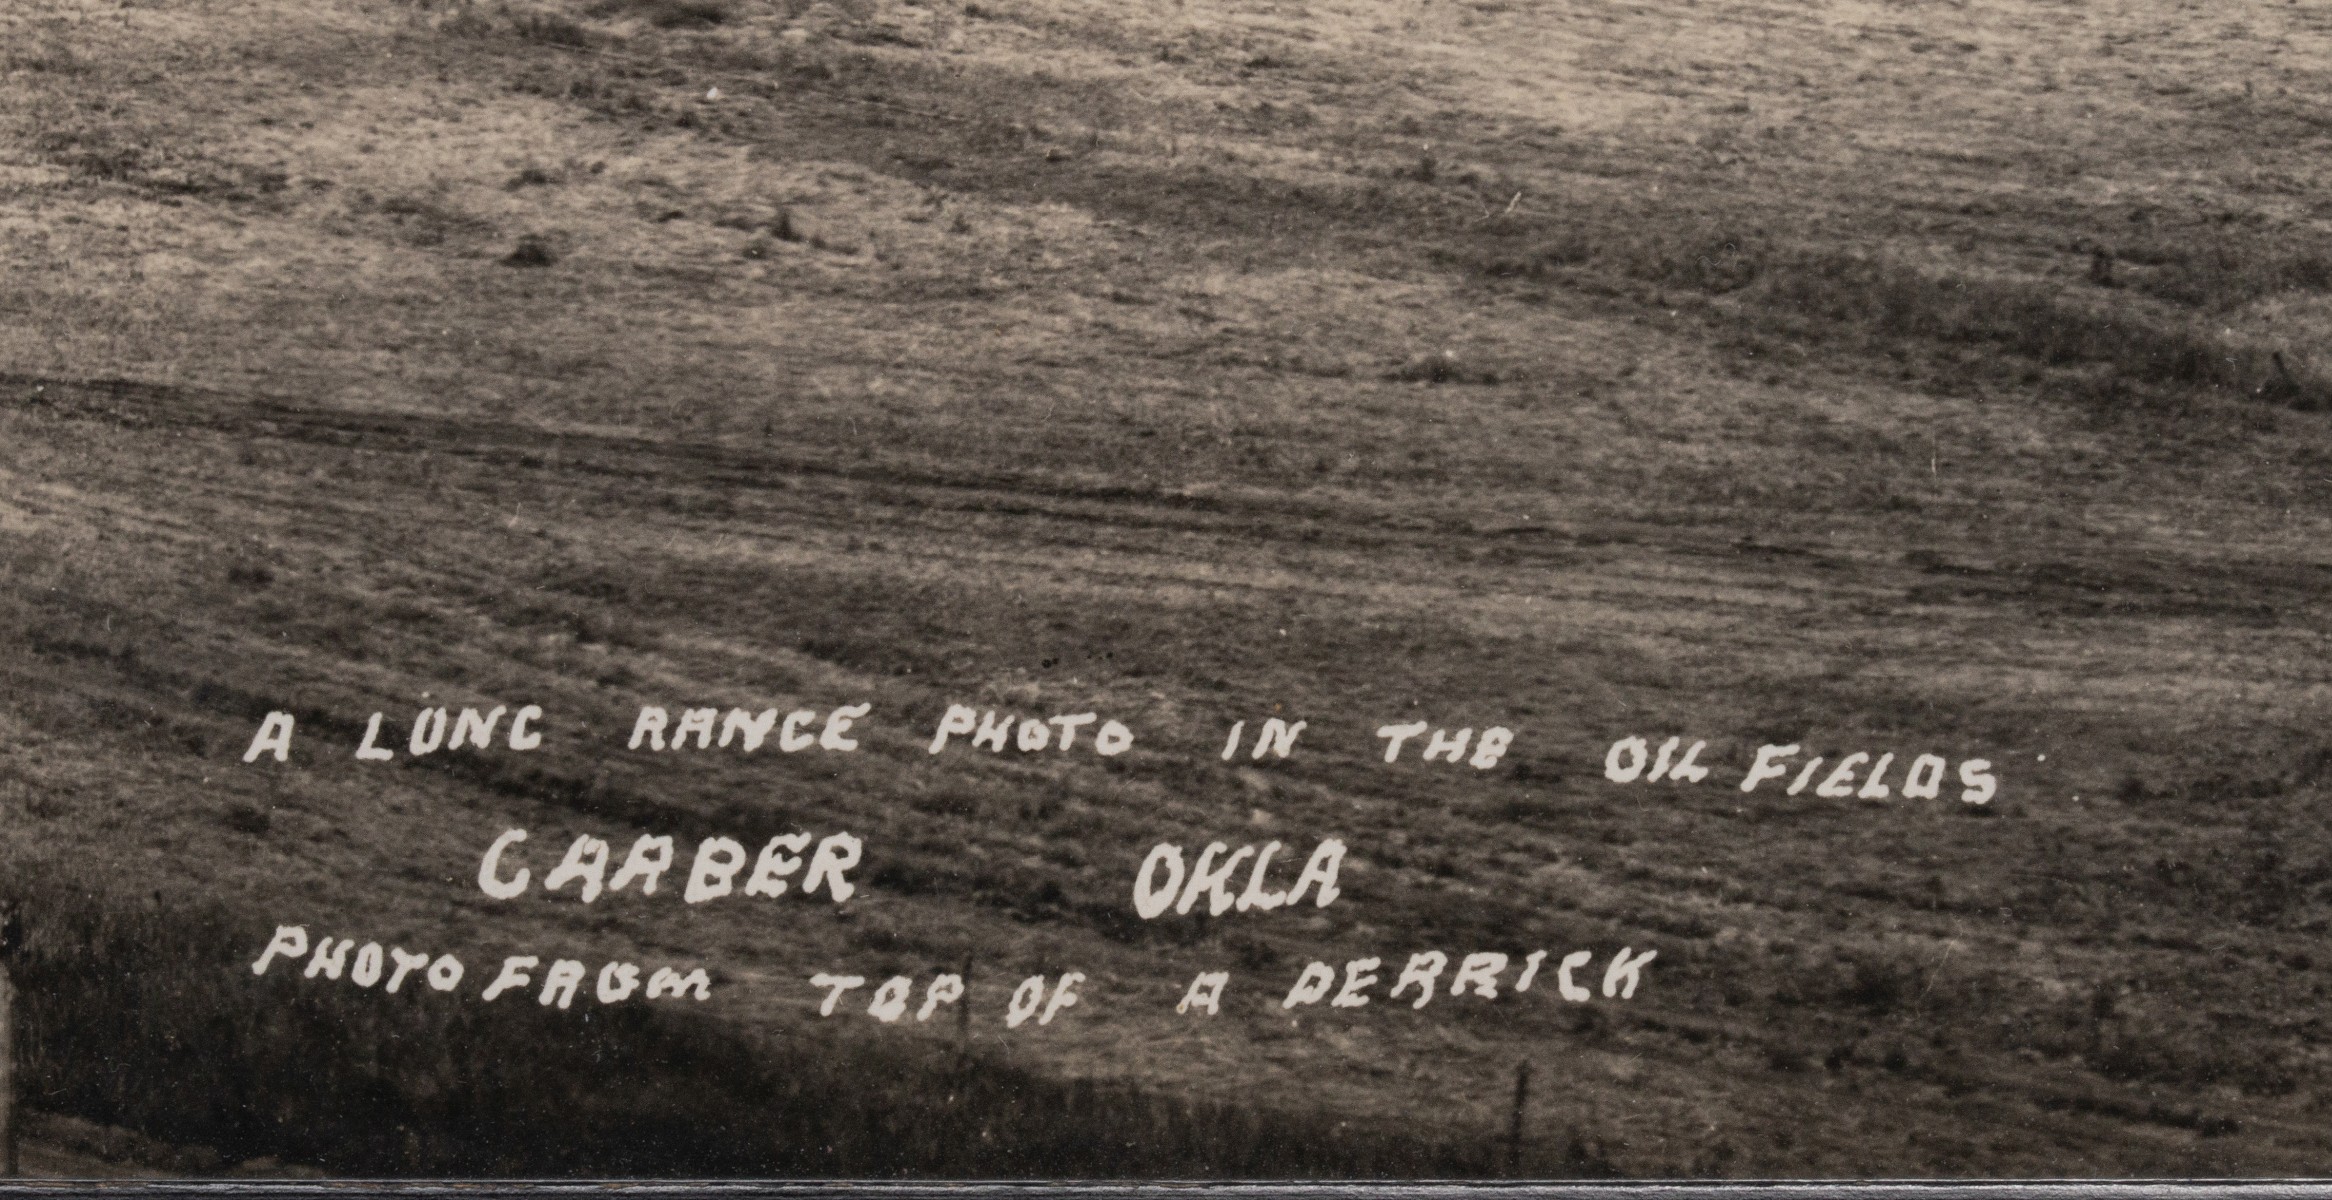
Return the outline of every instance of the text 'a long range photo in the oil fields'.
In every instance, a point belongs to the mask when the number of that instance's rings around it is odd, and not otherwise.
[[[188,1179],[1391,1180],[2294,1178],[2332,1163],[2332,8],[2305,0],[1163,0],[9,0],[0,23],[0,1173],[24,1177]]]

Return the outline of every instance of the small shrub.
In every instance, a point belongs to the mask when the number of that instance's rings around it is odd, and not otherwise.
[[[65,130],[42,134],[35,144],[61,165],[98,178],[126,182],[135,180],[147,170],[146,151],[139,145],[127,145],[114,141],[110,130]]]
[[[512,32],[520,38],[546,44],[578,48],[589,46],[591,39],[588,31],[571,19],[552,13],[530,12],[511,16]]]
[[[1806,1056],[1794,1047],[1776,1045],[1768,1047],[1765,1052],[1765,1060],[1769,1069],[1778,1073],[1789,1074],[1802,1073],[1808,1066]]]
[[[500,31],[491,19],[473,9],[467,7],[436,24],[437,30],[447,36],[484,39],[495,35]]]
[[[270,814],[265,810],[248,803],[239,803],[228,807],[223,816],[224,823],[235,831],[255,836],[265,834],[270,830],[272,822]]]
[[[1455,383],[1494,384],[1501,382],[1501,376],[1495,370],[1467,366],[1461,362],[1454,351],[1445,350],[1438,353],[1424,353],[1413,356],[1386,373],[1385,378],[1392,381],[1437,384]]]
[[[521,237],[512,251],[500,261],[507,266],[527,268],[542,268],[551,266],[559,261],[560,255],[542,236],[529,234]]]
[[[442,244],[452,238],[481,236],[491,232],[493,226],[489,222],[461,211],[440,197],[419,193],[400,193],[381,198],[373,207],[394,222],[405,239],[416,245],[431,246]]]
[[[734,15],[730,4],[723,0],[612,0],[594,7],[591,11],[595,16],[609,16],[629,13],[637,15],[654,27],[661,29],[709,28],[726,24]]]
[[[726,23],[733,16],[727,5],[713,0],[674,0],[656,6],[650,18],[652,24],[660,28],[689,28],[714,26]]]
[[[1891,1014],[1905,1005],[1915,993],[1909,973],[1898,964],[1874,958],[1859,958],[1851,962],[1849,979],[1839,998],[1879,1016]]]
[[[5,70],[79,76],[90,73],[90,64],[67,45],[52,44],[39,49],[13,52],[3,61]]]

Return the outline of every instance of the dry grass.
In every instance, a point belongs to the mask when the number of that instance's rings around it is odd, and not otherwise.
[[[186,1000],[132,1008],[97,977],[74,1008],[142,1022],[112,1075],[64,1032],[43,1053],[54,1107],[163,1136],[362,1169],[504,1169],[465,1128],[534,1154],[546,1116],[494,1087],[568,1098],[590,1047],[637,1056],[650,1105],[581,1100],[595,1129],[686,1110],[656,1170],[990,1171],[1034,1166],[867,1132],[907,1128],[933,1038],[862,1042],[809,1016],[813,970],[1087,970],[1096,999],[1042,1037],[981,1044],[1013,1065],[969,1118],[1058,1124],[995,1142],[1112,1171],[1484,1170],[1517,1059],[1563,1079],[1529,1129],[1535,1170],[1648,1174],[2287,1173],[2321,1162],[2315,972],[2324,961],[2323,534],[2324,165],[2285,149],[2316,118],[2299,61],[2332,34],[2305,6],[2246,4],[2208,24],[2160,22],[2151,4],[1891,6],[1366,6],[1310,17],[1222,0],[1147,10],[1088,4],[275,4],[103,9],[46,0],[0,17],[0,441],[3,855],[13,865],[84,855],[129,878],[165,862],[194,927],[50,896],[62,927],[126,920],[120,956]],[[225,946],[293,915],[491,954],[519,944],[700,956],[737,976],[686,1028],[414,1027],[356,997],[215,983]],[[486,904],[459,882],[508,823],[539,830],[851,828],[867,838],[869,886],[848,917]],[[1280,1020],[1266,1000],[1303,961],[1488,946],[1659,946],[1659,972],[1629,1006],[1538,1003]],[[2008,787],[1991,809],[1623,791],[1599,779],[1611,739],[1665,730],[1703,736],[1728,764],[1766,740],[1993,757]],[[1316,920],[1151,927],[1125,918],[1126,879],[1148,845],[1262,829],[1353,844],[1348,899]],[[876,703],[865,754],[646,765],[608,745],[640,703]],[[542,703],[562,722],[546,755],[363,774],[327,750],[424,696]],[[1144,741],[1115,765],[928,757],[919,738],[948,702],[1120,714]],[[1385,770],[1367,731],[1391,713],[1523,731],[1498,773]],[[136,1102],[174,1053],[249,1065],[249,1095],[305,1097],[295,1122]],[[1273,704],[1314,720],[1300,759],[1244,775],[1211,759],[1225,726]],[[807,1165],[714,1130],[834,1106],[836,1158]],[[318,755],[276,774],[233,763],[260,713],[294,709]],[[660,1075],[656,1061],[807,1044],[795,1097],[744,1065]],[[1191,973],[1233,964],[1253,986],[1212,1024],[1170,1015]],[[464,1063],[373,1063],[347,1028],[407,1035]],[[910,1079],[853,1109],[830,1070]],[[260,1014],[281,1012],[303,1032],[255,1046]],[[217,1017],[241,1031],[207,1042],[170,1023]],[[476,1083],[458,1118],[418,1097]],[[1167,1132],[1061,1119],[1108,1108]],[[1448,1126],[1376,1138],[1422,1111]],[[504,267],[531,237],[553,263]],[[374,1139],[405,1120],[424,1151]]]

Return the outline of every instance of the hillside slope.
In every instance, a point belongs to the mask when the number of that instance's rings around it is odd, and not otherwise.
[[[2325,648],[2332,383],[2332,16],[2302,5],[1751,3],[989,3],[26,0],[0,17],[0,725],[0,852],[49,904],[217,913],[255,955],[278,923],[422,947],[712,965],[711,1020],[770,1044],[952,1047],[956,1028],[819,1019],[813,972],[928,975],[969,961],[986,1018],[1024,974],[1084,971],[1087,1001],[1051,1026],[975,1038],[1033,1076],[1495,1141],[1522,1061],[1537,1070],[1523,1170],[1769,1175],[2297,1173],[2322,1170],[2328,855]],[[509,827],[529,828],[538,875],[572,838],[852,831],[867,843],[863,891],[846,905],[481,895],[478,855]],[[1660,951],[1635,999],[1279,1008],[1305,962],[1629,946]],[[1142,923],[1127,888],[1152,845],[1348,843],[1335,907]],[[1763,743],[1994,763],[1991,803],[1743,794],[1731,784]],[[828,708],[870,702],[859,753],[651,756],[621,746],[642,704]],[[540,755],[359,766],[348,757],[369,712],[529,703],[551,714]],[[1123,758],[924,752],[956,703],[1025,714],[1104,712],[1138,732]],[[1381,760],[1383,723],[1515,730],[1496,770]],[[1615,739],[1707,739],[1708,784],[1662,790],[1603,779]],[[378,1006],[394,999],[221,966],[218,1003]],[[1310,723],[1285,763],[1220,762],[1226,729],[1276,714]],[[264,713],[300,713],[302,748],[283,768],[238,761]],[[1174,1014],[1194,973],[1237,972],[1221,1018]],[[75,1078],[74,1011],[60,999],[42,1078]]]

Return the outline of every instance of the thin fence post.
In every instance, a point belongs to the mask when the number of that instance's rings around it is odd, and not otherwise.
[[[973,970],[973,959],[967,952],[960,972],[962,992],[957,1001],[957,1020],[959,1036],[959,1064],[968,1065],[971,1048],[971,986]]]
[[[1525,1114],[1531,1068],[1528,1060],[1517,1063],[1515,1083],[1508,1136],[1508,1153],[1507,1174],[1512,1175],[1519,1173],[1520,1168]]]
[[[8,966],[21,944],[21,919],[14,906],[8,906],[0,915],[0,1176],[15,1178],[20,1175],[19,1140],[19,1121],[16,1109],[16,1021],[17,1015],[16,990]]]

